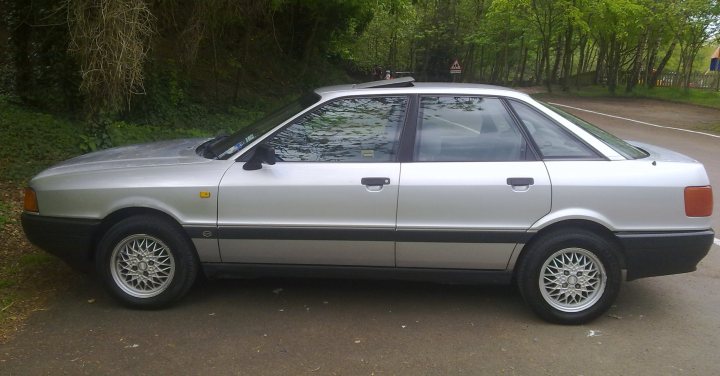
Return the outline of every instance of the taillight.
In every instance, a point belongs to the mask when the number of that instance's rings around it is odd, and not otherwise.
[[[685,208],[686,215],[690,217],[707,217],[712,215],[713,207],[713,203],[712,186],[701,186],[699,187],[686,187],[684,192]]]
[[[26,187],[24,193],[24,210],[28,212],[35,212],[35,213],[39,212],[37,197],[36,192],[32,188]]]

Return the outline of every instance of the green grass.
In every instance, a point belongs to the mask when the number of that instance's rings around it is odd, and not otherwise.
[[[706,131],[714,133],[720,134],[720,121],[719,123],[711,125],[707,125],[699,127],[698,126],[698,130]]]
[[[78,135],[83,128],[81,124],[50,115],[37,112],[12,104],[5,97],[0,97],[0,142],[4,145],[0,149],[0,182],[21,182],[54,162],[67,158],[78,153]]]
[[[605,97],[628,98],[645,98],[661,100],[679,103],[684,103],[713,108],[720,109],[720,92],[712,90],[690,89],[687,90],[679,88],[658,87],[651,89],[641,86],[636,87],[633,92],[627,94],[624,90],[624,86],[618,87],[617,91],[614,95],[610,93],[606,87],[598,86],[587,86],[577,91],[563,92],[558,88],[553,88],[553,95],[565,95],[585,97]],[[535,96],[540,98],[548,94],[542,93]]]
[[[720,109],[720,92],[712,90],[690,89],[688,90],[676,88],[660,88],[648,89],[644,87],[636,88],[633,94],[639,97],[656,99],[682,103],[686,103],[691,104]]]

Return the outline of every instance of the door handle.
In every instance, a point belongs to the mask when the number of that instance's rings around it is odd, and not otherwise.
[[[532,178],[507,178],[507,184],[511,186],[529,186],[534,184],[534,179]]]
[[[366,177],[361,179],[361,184],[367,186],[382,186],[390,184],[390,180],[389,178],[381,177]]]

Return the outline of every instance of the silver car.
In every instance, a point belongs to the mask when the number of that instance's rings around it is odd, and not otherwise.
[[[513,90],[485,85],[416,83],[410,78],[321,88],[248,127],[226,137],[172,141],[116,148],[80,156],[53,166],[30,180],[21,221],[28,238],[36,245],[78,266],[93,266],[111,294],[125,304],[136,307],[162,307],[183,297],[199,273],[212,277],[299,276],[435,280],[449,283],[516,283],[525,301],[541,317],[552,322],[574,324],[586,322],[602,314],[615,300],[623,280],[693,271],[712,246],[712,189],[703,165],[686,156],[651,145],[625,142],[592,125]]]

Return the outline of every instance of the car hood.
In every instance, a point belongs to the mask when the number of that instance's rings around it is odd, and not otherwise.
[[[195,150],[203,143],[209,140],[208,138],[194,138],[133,145],[108,149],[83,155],[61,162],[42,172],[38,177],[63,173],[71,173],[123,168],[185,164],[206,163],[211,161],[196,154]]]

